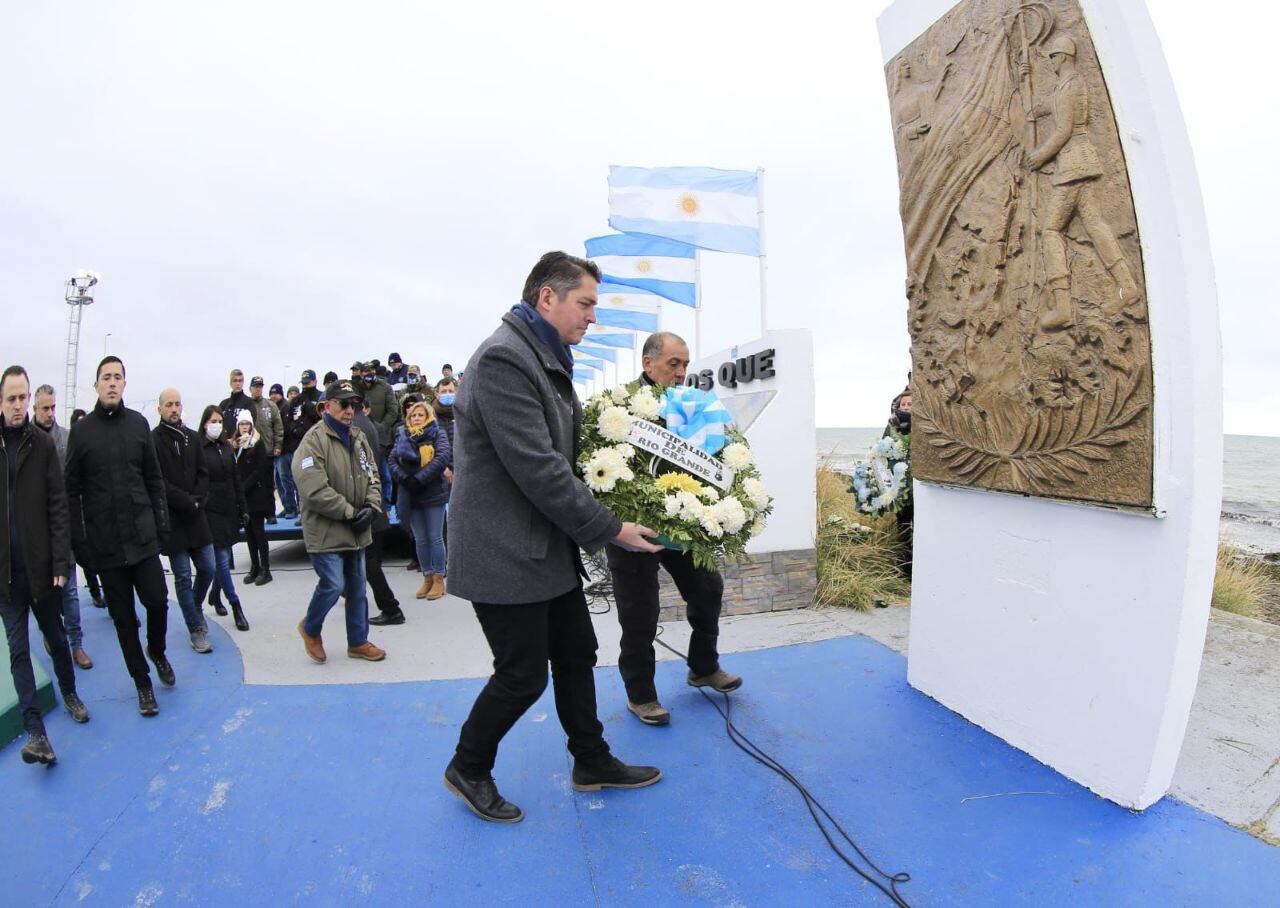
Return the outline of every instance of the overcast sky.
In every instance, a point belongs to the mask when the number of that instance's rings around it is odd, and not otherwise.
[[[882,1],[829,2],[465,3],[24,3],[7,0],[0,44],[0,298],[5,315],[2,359],[26,364],[34,381],[63,386],[66,315],[61,283],[79,266],[104,275],[81,335],[80,406],[92,403],[92,370],[105,347],[127,362],[129,402],[153,419],[157,391],[171,384],[183,390],[191,425],[201,405],[224,397],[230,367],[294,383],[302,367],[346,373],[352,359],[399,353],[434,377],[446,359],[459,366],[517,297],[531,263],[548,248],[581,253],[583,238],[608,232],[605,183],[608,164],[765,167],[771,327],[807,327],[815,332],[818,425],[879,425],[909,366],[894,152],[875,23]],[[1216,261],[1224,341],[1226,430],[1235,433],[1280,435],[1275,212],[1280,209],[1274,77],[1277,13],[1251,2],[1246,15],[1210,15],[1204,3],[1150,0],[1195,149]],[[704,352],[758,336],[756,260],[712,253],[704,256]],[[692,317],[680,311],[669,325],[692,339]]]

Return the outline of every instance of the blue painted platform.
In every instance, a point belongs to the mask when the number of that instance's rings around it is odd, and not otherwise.
[[[617,754],[661,766],[665,779],[648,790],[577,794],[569,789],[570,766],[549,691],[507,738],[496,770],[503,792],[528,812],[523,824],[499,827],[475,820],[441,785],[440,776],[481,680],[342,686],[264,687],[243,684],[239,656],[220,627],[210,628],[216,652],[200,657],[183,644],[177,619],[170,646],[179,686],[158,691],[161,715],[139,718],[108,620],[89,609],[84,626],[98,667],[79,676],[94,721],[80,728],[59,711],[48,723],[61,762],[50,770],[22,765],[15,745],[0,749],[0,851],[7,865],[4,904],[414,905],[841,905],[888,904],[829,853],[796,793],[728,743],[721,719],[700,694],[684,685],[681,665],[659,664],[659,689],[674,718],[669,728],[646,728],[627,715],[616,669],[598,670],[601,713]],[[1139,815],[1105,802],[906,686],[904,659],[865,637],[731,655],[725,663],[747,679],[734,701],[739,726],[800,776],[884,869],[912,873],[902,895],[917,905],[1267,905],[1280,893],[1280,851],[1170,798]],[[290,638],[280,658],[303,659],[300,644]],[[1019,790],[1050,794],[963,799]]]

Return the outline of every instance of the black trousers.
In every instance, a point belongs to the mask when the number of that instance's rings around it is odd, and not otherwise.
[[[92,600],[102,600],[102,593],[97,574],[90,570],[84,568],[84,573],[86,584],[89,588]]]
[[[580,585],[570,592],[547,601],[525,604],[472,604],[494,657],[494,673],[478,697],[462,729],[453,762],[465,777],[484,776],[493,770],[500,741],[547,687],[549,660],[557,714],[568,739],[568,749],[577,761],[589,764],[607,759],[609,752],[597,714],[593,670],[596,663],[597,642],[585,598]]]
[[[385,576],[382,565],[385,535],[386,530],[373,532],[371,544],[364,551],[367,584],[373,589],[375,602],[382,613],[390,613],[399,610],[400,605]]]
[[[73,662],[62,622],[62,588],[57,588],[42,601],[32,603],[26,575],[18,575],[11,579],[8,603],[0,603],[0,614],[3,618],[10,656],[10,668],[22,715],[24,730],[29,734],[45,734],[45,728],[39,704],[29,646],[28,613],[34,613],[38,626],[51,648],[54,667],[60,690],[65,694],[76,692]]]
[[[129,674],[139,686],[150,684],[148,663],[142,648],[138,633],[140,626],[135,606],[134,591],[145,609],[147,620],[147,647],[152,656],[163,656],[166,648],[168,593],[159,555],[153,555],[133,565],[105,569],[98,572],[106,598],[108,610],[115,626],[121,650]]]
[[[251,561],[251,567],[256,570],[270,570],[269,546],[265,529],[266,514],[250,514],[246,527],[247,545]]]
[[[692,631],[688,649],[688,667],[697,676],[710,675],[718,669],[718,622],[722,606],[724,583],[719,572],[696,568],[690,555],[670,550],[652,554],[630,552],[609,544],[606,549],[611,572],[621,636],[619,669],[631,703],[649,703],[658,699],[654,681],[656,662],[654,647],[659,615],[659,566],[666,569],[686,603],[686,615]]]

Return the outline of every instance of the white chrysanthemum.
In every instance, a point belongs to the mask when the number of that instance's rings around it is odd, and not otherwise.
[[[617,452],[620,457],[625,461],[630,461],[636,454],[636,449],[629,444],[624,444],[615,445],[613,450]]]
[[[743,491],[750,503],[757,509],[762,509],[769,504],[770,499],[765,486],[760,479],[753,477],[749,477],[743,481]]]
[[[608,394],[613,404],[626,406],[628,398],[628,394],[625,386],[620,386],[612,389]]]
[[[709,508],[725,532],[731,535],[739,532],[747,522],[747,515],[746,510],[741,501],[732,495],[728,495]]]
[[[756,538],[765,530],[765,521],[761,518],[756,518],[752,523],[750,527],[749,534],[750,538]]]
[[[583,472],[587,485],[595,492],[606,493],[612,491],[619,481],[631,481],[635,475],[613,449],[604,448],[596,452],[583,466]]]
[[[679,503],[679,515],[681,519],[699,521],[706,510],[706,506],[694,494],[687,491],[678,491],[675,496]]]
[[[731,468],[735,470],[740,470],[752,465],[753,459],[750,450],[746,445],[739,442],[734,442],[726,446],[722,454],[723,461]]]
[[[721,497],[719,491],[715,488],[709,485],[702,485],[699,495],[712,503],[716,501]]]
[[[626,441],[633,419],[625,409],[619,406],[609,406],[602,411],[598,420],[598,426],[601,436],[608,441],[618,443]]]
[[[586,406],[589,409],[599,410],[608,405],[611,401],[605,393],[602,393],[591,396],[588,400]]]
[[[719,538],[723,535],[724,529],[718,521],[714,512],[714,508],[706,508],[699,520],[700,524],[712,538]]]
[[[680,499],[674,495],[669,495],[664,497],[663,502],[665,513],[668,518],[674,518],[679,514],[681,507]]]
[[[632,395],[629,401],[629,408],[631,413],[640,418],[651,421],[657,419],[661,411],[661,405],[659,399],[647,389],[642,388]]]

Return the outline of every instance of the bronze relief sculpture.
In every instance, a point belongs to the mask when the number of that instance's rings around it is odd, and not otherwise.
[[[886,65],[899,170],[913,364],[914,422],[912,473],[921,480],[1123,507],[1152,508],[1152,375],[1142,254],[1124,156],[1101,69],[1077,0],[965,0]]]

